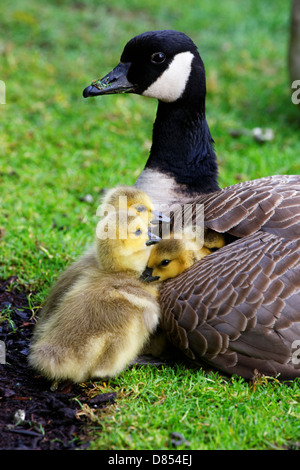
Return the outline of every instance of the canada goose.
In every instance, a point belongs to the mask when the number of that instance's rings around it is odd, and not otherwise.
[[[145,242],[148,238],[148,227],[140,216],[128,216],[127,210],[123,215],[120,211],[113,220],[112,213],[102,220],[100,229],[106,228],[115,221],[117,222],[117,235],[115,239],[104,237],[98,239],[97,253],[102,269],[92,265],[87,266],[80,275],[61,298],[51,315],[41,315],[35,328],[29,356],[30,365],[48,379],[57,382],[68,379],[74,382],[80,382],[93,378],[113,377],[121,372],[141,351],[158,325],[160,311],[156,296],[156,288],[141,282],[138,278],[146,265],[151,248],[146,246]],[[127,230],[127,238],[122,240],[119,236],[121,228]]]
[[[189,357],[204,361],[224,372],[252,379],[256,370],[263,374],[292,378],[300,375],[300,361],[296,356],[300,332],[300,176],[270,176],[220,189],[217,180],[217,165],[213,142],[205,116],[205,73],[203,63],[194,43],[183,33],[168,30],[144,33],[131,39],[124,48],[119,65],[101,80],[96,80],[83,91],[84,97],[117,93],[134,93],[155,98],[159,101],[153,131],[153,142],[148,160],[135,186],[147,191],[155,205],[181,203],[192,198],[195,203],[204,205],[205,227],[232,237],[229,244],[201,260],[173,280],[166,281],[160,292],[163,328],[168,332],[170,340]]]

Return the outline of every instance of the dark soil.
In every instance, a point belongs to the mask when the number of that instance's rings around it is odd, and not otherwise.
[[[4,310],[9,311],[10,321],[0,322],[0,340],[4,342],[6,351],[5,363],[0,365],[0,450],[68,450],[84,448],[88,447],[88,440],[85,431],[85,421],[77,417],[77,412],[81,409],[80,404],[87,403],[90,408],[100,408],[115,400],[115,393],[100,394],[90,400],[88,396],[89,387],[88,383],[84,388],[73,384],[66,384],[54,392],[50,390],[51,384],[33,371],[27,364],[27,358],[30,339],[35,322],[32,318],[32,312],[29,307],[27,294],[18,287],[18,280],[15,276],[5,281],[0,281],[0,312]],[[25,413],[25,420],[21,422],[16,422],[15,413],[22,409]],[[4,362],[3,355],[0,350],[0,362]]]

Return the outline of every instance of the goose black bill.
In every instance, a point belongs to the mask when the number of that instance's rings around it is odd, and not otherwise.
[[[135,85],[128,81],[127,76],[128,71],[130,67],[131,63],[120,63],[110,72],[106,76],[101,79],[92,81],[92,84],[84,89],[83,94],[84,98],[91,97],[101,95],[112,94],[129,93],[135,91]]]
[[[140,277],[140,280],[144,282],[153,282],[158,280],[161,278],[158,276],[153,276],[153,269],[147,267],[143,272]]]

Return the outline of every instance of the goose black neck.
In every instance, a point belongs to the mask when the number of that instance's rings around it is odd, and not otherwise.
[[[218,173],[216,157],[213,147],[213,142],[205,116],[204,105],[193,103],[183,103],[181,99],[173,103],[166,103],[159,101],[156,118],[153,130],[153,141],[149,158],[145,168],[156,170],[169,175],[175,179],[178,184],[187,186],[187,192],[194,193],[207,193],[215,191],[219,189],[217,178]]]

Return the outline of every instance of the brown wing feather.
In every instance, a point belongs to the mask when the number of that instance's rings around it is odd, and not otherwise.
[[[271,176],[237,184],[213,193],[200,196],[196,201],[193,201],[194,206],[204,204],[204,210],[205,226],[219,232],[226,232],[236,237],[244,237],[252,234],[260,230],[290,239],[296,239],[300,238],[300,176],[296,175],[287,175],[283,176]]]
[[[162,327],[167,333],[171,342],[189,357],[202,360],[227,373],[240,375],[251,379],[256,368],[261,373],[274,375],[281,373],[283,377],[293,378],[300,375],[300,365],[292,362],[293,342],[300,339],[300,240],[288,240],[260,231],[236,241],[199,261],[191,268],[176,278],[165,283],[161,290],[160,299],[163,314]]]

